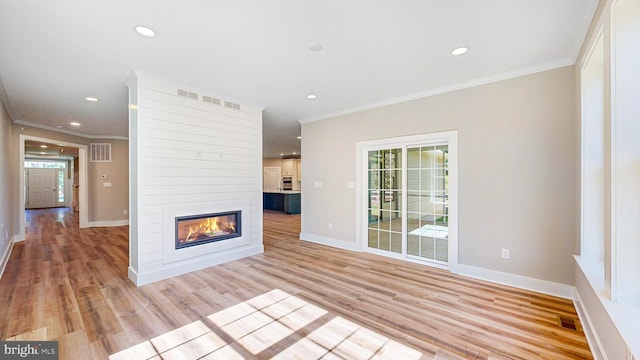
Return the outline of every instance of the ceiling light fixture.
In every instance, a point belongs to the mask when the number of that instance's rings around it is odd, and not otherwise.
[[[141,35],[147,37],[154,37],[155,35],[155,31],[147,27],[143,26],[138,26],[134,29]]]
[[[284,156],[284,153],[280,153],[280,156]]]
[[[300,139],[298,140],[302,139],[302,136],[297,136],[297,139]]]
[[[317,95],[313,94],[309,94],[305,97],[309,100],[313,100],[317,99]]]
[[[452,55],[457,56],[462,55],[468,52],[469,49],[466,47],[460,47],[453,49],[451,52]]]
[[[91,102],[95,102],[99,101],[99,99],[95,97],[85,97],[85,100]]]
[[[323,48],[322,44],[318,43],[311,43],[308,48],[309,48],[310,51],[317,52],[321,51]]]
[[[70,122],[69,124],[73,126],[80,126],[81,124],[77,122]]]

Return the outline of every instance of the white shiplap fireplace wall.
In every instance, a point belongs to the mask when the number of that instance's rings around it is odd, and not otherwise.
[[[262,159],[262,108],[219,99],[205,90],[179,85],[135,71],[129,81],[130,211],[130,256],[129,277],[137,286],[263,252],[262,221],[261,163]],[[242,209],[242,238],[175,250],[174,245],[174,217],[212,211],[235,210]]]

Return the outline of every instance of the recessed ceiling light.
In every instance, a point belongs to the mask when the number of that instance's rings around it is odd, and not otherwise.
[[[40,148],[47,148],[47,145],[42,144],[41,146],[40,144]]]
[[[451,54],[456,56],[461,55],[462,55],[468,52],[469,49],[466,47],[460,47],[453,49],[451,52]]]
[[[147,27],[143,26],[137,26],[135,29],[139,34],[144,36],[147,37],[154,37],[155,35],[155,31]]]
[[[95,102],[99,101],[99,99],[95,97],[85,97],[85,100],[91,102]]]
[[[305,97],[310,100],[314,100],[317,99],[317,95],[313,94],[309,94]]]
[[[284,153],[281,153],[280,156],[284,156]]]
[[[302,139],[302,136],[297,136],[297,139]]]
[[[311,43],[309,46],[309,50],[314,52],[318,52],[322,50],[323,48],[322,44],[318,43]]]
[[[295,155],[298,153],[294,152],[291,154]]]
[[[80,126],[81,124],[77,122],[70,122],[69,124],[73,126]]]

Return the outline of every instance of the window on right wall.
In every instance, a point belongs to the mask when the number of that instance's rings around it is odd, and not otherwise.
[[[581,69],[582,120],[581,127],[581,260],[592,269],[593,281],[600,285],[611,301],[640,307],[640,102],[638,98],[640,91],[640,0],[618,0],[611,3],[609,22],[605,21]]]

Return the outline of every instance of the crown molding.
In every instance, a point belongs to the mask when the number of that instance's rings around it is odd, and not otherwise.
[[[19,125],[23,125],[27,126],[64,134],[71,135],[88,139],[101,139],[124,140],[128,140],[128,137],[121,136],[107,135],[91,135],[79,132],[62,129],[55,127],[40,124],[22,120],[16,120],[12,123]]]
[[[591,6],[588,11],[585,15],[581,22],[579,31],[578,38],[571,53],[571,58],[575,64],[584,46],[586,45],[587,37],[592,26],[592,24],[596,24],[593,26],[598,26],[599,20],[594,18],[599,5],[599,1],[592,1]]]
[[[528,67],[519,69],[512,71],[495,75],[477,79],[440,88],[433,89],[422,92],[407,95],[364,105],[300,120],[299,123],[303,124],[355,113],[382,107],[447,93],[480,86],[542,72],[556,69],[575,64],[575,59],[571,58],[564,58],[558,60]]]

